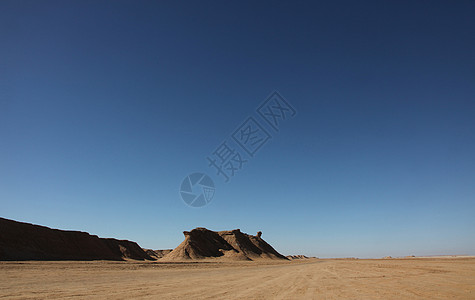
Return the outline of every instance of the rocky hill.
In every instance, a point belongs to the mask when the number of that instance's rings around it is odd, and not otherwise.
[[[163,257],[170,253],[173,249],[157,250],[148,249],[144,249],[147,254],[153,258],[158,259]]]
[[[315,258],[317,257],[308,257],[304,255],[290,255],[286,256],[287,258],[291,260],[306,259],[310,259]]]
[[[236,260],[280,259],[287,260],[287,258],[279,253],[270,245],[261,238],[262,233],[258,232],[256,236],[250,235],[243,233],[238,229],[229,231],[221,231],[217,232],[209,230],[205,228],[196,228],[189,232],[187,231],[184,232],[185,240],[176,248],[167,255],[162,258],[162,260],[190,260],[212,258],[220,258]]]
[[[83,232],[75,231],[68,231],[53,229],[46,227],[0,218],[0,260],[123,260],[127,259],[144,260],[153,260],[137,243],[125,240],[120,240],[108,238],[103,238]]]

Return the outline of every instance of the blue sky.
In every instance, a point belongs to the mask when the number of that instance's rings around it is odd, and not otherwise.
[[[262,229],[264,238],[283,254],[304,254],[322,257],[379,257],[389,255],[475,254],[475,25],[473,1],[395,1],[269,2],[59,1],[1,1],[0,6],[0,216],[57,228],[87,231],[100,236],[135,240],[142,246],[156,249],[173,248],[183,240],[182,231],[198,227],[220,230],[239,228],[250,234]],[[206,159],[276,89],[298,110],[294,118],[286,120],[268,143],[227,184],[208,167]],[[209,206],[191,209],[180,199],[179,190],[183,178],[193,172],[207,172],[215,182],[217,192]]]

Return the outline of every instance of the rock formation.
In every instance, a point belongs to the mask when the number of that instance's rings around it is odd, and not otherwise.
[[[68,231],[53,229],[46,227],[0,218],[0,260],[123,260],[127,259],[146,260],[153,260],[137,243],[125,240],[120,240],[109,238],[103,238],[83,232],[75,231]]]
[[[213,258],[222,258],[234,260],[248,260],[271,259],[288,259],[279,253],[261,238],[261,232],[254,236],[243,233],[238,229],[229,231],[221,231],[217,232],[209,230],[205,228],[196,228],[189,232],[187,231],[184,232],[185,240],[175,249],[163,258],[163,260],[183,260]]]
[[[157,250],[148,249],[144,249],[147,254],[151,257],[157,259],[161,258],[170,253],[173,249]]]
[[[314,258],[316,257],[308,257],[304,255],[290,255],[286,256],[286,257],[291,260],[302,259],[307,259]]]

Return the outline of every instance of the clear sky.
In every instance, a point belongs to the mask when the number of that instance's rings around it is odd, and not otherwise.
[[[475,1],[328,1],[322,2],[198,1],[0,1],[0,216],[56,228],[80,230],[101,236],[134,240],[144,247],[157,249],[174,248],[183,240],[182,231],[198,227],[220,230],[239,228],[250,234],[262,229],[264,238],[283,254],[303,254],[324,257],[379,257],[389,255],[475,254],[475,17]],[[206,159],[248,116],[256,116],[255,108],[277,89],[298,112],[282,124],[278,133],[268,128],[271,138],[227,184],[209,167]],[[207,172],[215,182],[217,192],[209,205],[192,209],[181,200],[179,190],[183,178],[193,172]]]

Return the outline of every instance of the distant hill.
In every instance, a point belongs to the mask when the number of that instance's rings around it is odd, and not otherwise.
[[[126,240],[119,240],[111,238],[100,238],[85,232],[61,230],[0,218],[0,261],[27,260],[111,260],[120,261],[129,259],[140,260],[153,260],[172,261],[193,260],[211,258],[219,258],[233,260],[289,259],[279,253],[261,237],[262,233],[258,232],[255,236],[242,233],[239,229],[215,232],[204,228],[198,228],[184,232],[185,239],[176,249],[160,250],[142,249],[137,243]]]
[[[291,260],[304,259],[311,259],[316,257],[308,257],[304,255],[290,255],[286,256],[286,257]]]
[[[147,254],[153,258],[157,259],[161,258],[170,253],[174,249],[156,250],[148,249],[144,249]]]
[[[221,258],[233,260],[248,260],[271,259],[280,259],[287,260],[287,258],[279,253],[270,245],[261,238],[261,231],[255,236],[242,233],[239,229],[228,231],[221,231],[217,232],[209,230],[205,228],[196,228],[189,232],[184,231],[185,239],[181,244],[168,254],[161,259],[164,260],[190,260],[212,258]]]
[[[0,218],[0,260],[116,260],[118,261],[127,259],[144,260],[154,260],[137,243],[125,240],[120,240],[109,238],[103,238],[83,232],[77,231],[68,231],[53,229],[47,227],[36,225]]]

